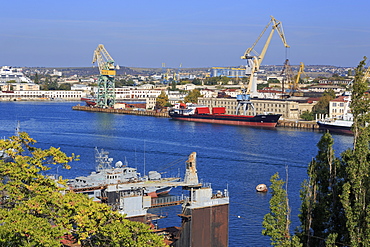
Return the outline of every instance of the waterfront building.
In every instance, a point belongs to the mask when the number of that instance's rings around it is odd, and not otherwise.
[[[312,108],[315,104],[315,102],[311,102],[306,99],[287,100],[279,99],[267,99],[255,98],[251,100],[255,108],[256,114],[265,114],[267,113],[282,114],[282,118],[289,119],[299,119],[301,114],[305,111],[312,111]],[[216,107],[226,107],[226,114],[234,114],[237,107],[238,101],[234,98],[209,98],[199,97],[198,100],[198,104],[207,106],[211,108]],[[253,110],[248,108],[247,115],[254,115]],[[240,109],[238,114],[242,114],[242,109]]]
[[[350,109],[349,104],[350,106],[351,97],[349,96],[339,96],[338,98],[334,99],[329,102],[329,118],[337,118],[340,116],[341,116],[346,113],[350,113],[351,112]]]
[[[45,91],[37,90],[39,91],[29,90],[21,90],[19,91],[4,91],[0,92],[0,100],[3,101],[18,101],[27,100],[71,100],[69,101],[75,100],[79,100],[86,95],[81,91],[56,90]]]

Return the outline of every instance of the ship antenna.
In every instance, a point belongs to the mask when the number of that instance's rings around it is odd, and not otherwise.
[[[15,135],[18,136],[19,136],[20,130],[20,122],[18,119],[17,125],[15,129]]]

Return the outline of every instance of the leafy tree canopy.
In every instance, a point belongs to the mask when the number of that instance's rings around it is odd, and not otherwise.
[[[158,109],[162,109],[169,103],[168,101],[168,97],[166,93],[164,92],[166,91],[162,91],[160,95],[157,97],[156,102],[156,108]]]
[[[201,95],[199,90],[197,89],[193,89],[193,90],[188,93],[188,94],[184,99],[185,103],[197,103],[198,101],[198,97],[202,96]]]
[[[73,154],[69,157],[58,148],[41,149],[34,147],[35,142],[27,133],[23,132],[16,136],[0,140],[0,246],[61,246],[61,242],[65,241],[67,237],[71,237],[75,243],[85,246],[164,246],[162,239],[150,231],[149,227],[141,223],[128,221],[120,213],[112,211],[110,207],[104,204],[95,203],[84,194],[78,194],[65,190],[66,182],[60,177],[55,180],[41,174],[54,166],[60,165],[67,169],[71,168],[68,163],[79,158]]]

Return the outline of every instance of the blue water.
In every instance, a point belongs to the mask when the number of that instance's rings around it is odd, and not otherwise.
[[[292,215],[292,230],[297,226],[300,201],[299,196],[300,185],[306,177],[307,165],[317,153],[316,145],[323,133],[318,132],[285,128],[267,129],[175,121],[165,118],[74,111],[70,108],[80,102],[0,102],[0,137],[8,137],[14,134],[16,122],[20,121],[22,131],[28,132],[30,136],[38,141],[37,148],[59,147],[68,154],[74,153],[80,155],[80,161],[71,163],[72,169],[67,171],[58,167],[52,169],[49,173],[57,173],[66,178],[72,178],[79,175],[86,175],[94,170],[94,147],[103,148],[110,152],[110,156],[117,161],[126,159],[130,166],[136,167],[143,173],[153,170],[164,172],[169,176],[184,174],[186,159],[191,152],[197,152],[197,162],[198,176],[202,181],[211,183],[214,190],[222,190],[228,187],[230,194],[229,237],[229,246],[264,246],[269,246],[269,237],[261,235],[263,216],[269,212],[269,204],[270,194],[260,194],[255,192],[255,185],[262,183],[269,185],[270,177],[277,171],[284,180],[288,173],[288,191]],[[152,210],[156,213],[168,214],[168,218],[158,221],[159,227],[180,225],[180,219],[177,215],[180,211],[180,206]],[[336,155],[352,145],[353,137],[344,135],[334,135]],[[181,189],[177,188],[172,193],[182,193]]]

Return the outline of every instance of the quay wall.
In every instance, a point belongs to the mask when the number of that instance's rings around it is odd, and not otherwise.
[[[286,127],[290,128],[307,129],[317,130],[319,129],[319,125],[315,122],[317,121],[306,121],[288,120],[279,120],[277,126],[275,127]]]
[[[105,108],[101,108],[85,106],[81,106],[77,105],[72,107],[73,110],[85,111],[96,112],[112,113],[119,114],[139,115],[145,116],[164,117],[169,118],[168,112],[145,111],[141,111],[128,109],[121,109]]]
[[[140,115],[145,116],[149,116],[160,117],[169,118],[169,116],[168,112],[145,111],[141,111],[129,109],[124,109],[102,108],[95,108],[97,107],[82,106],[78,105],[71,108],[74,110],[84,111],[97,112],[112,113],[119,114]],[[305,129],[318,130],[319,128],[318,124],[314,121],[307,121],[287,120],[279,120],[277,127],[284,127],[301,129]]]

